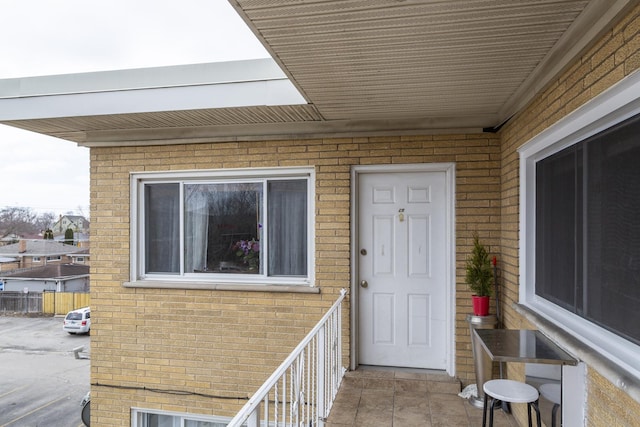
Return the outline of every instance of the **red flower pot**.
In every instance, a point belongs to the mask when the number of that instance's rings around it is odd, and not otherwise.
[[[489,314],[489,310],[490,296],[482,296],[472,295],[473,311],[475,316],[485,316]]]

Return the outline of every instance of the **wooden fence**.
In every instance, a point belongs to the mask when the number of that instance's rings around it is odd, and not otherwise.
[[[2,291],[0,294],[0,311],[3,312],[28,313],[42,313],[42,293],[26,293],[20,292]]]
[[[70,311],[83,307],[90,306],[90,293],[77,293],[55,292],[47,292],[43,294],[42,312],[46,314],[59,315],[65,315]]]
[[[28,293],[18,292],[0,291],[0,312],[31,313],[39,313],[53,315],[64,315],[72,310],[90,305],[90,293],[85,293],[37,292],[32,292]]]

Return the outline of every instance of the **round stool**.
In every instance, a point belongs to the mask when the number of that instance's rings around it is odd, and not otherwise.
[[[489,421],[489,426],[493,427],[493,421],[494,409],[498,402],[521,403],[527,403],[528,411],[528,426],[532,427],[532,421],[531,408],[533,407],[537,415],[537,426],[541,427],[541,422],[538,404],[539,394],[536,388],[530,385],[518,381],[502,379],[498,379],[485,382],[483,388],[485,395],[483,414],[483,427],[486,427],[486,417],[488,406],[488,401],[491,397],[491,409]]]
[[[553,403],[554,405],[552,409],[552,427],[556,427],[556,415],[559,407],[561,403],[561,388],[560,384],[552,383],[548,383],[540,386],[540,394],[546,399]]]

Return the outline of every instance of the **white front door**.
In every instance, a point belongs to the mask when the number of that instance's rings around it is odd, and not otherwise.
[[[447,180],[445,171],[409,172],[394,171],[389,173],[362,173],[358,175],[359,204],[358,209],[358,320],[359,364],[437,369],[447,369],[447,297],[449,258],[447,254],[448,239],[447,202]]]

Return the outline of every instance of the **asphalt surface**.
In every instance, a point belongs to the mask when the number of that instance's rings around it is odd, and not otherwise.
[[[90,389],[90,359],[75,359],[73,349],[85,345],[85,352],[89,351],[90,336],[84,335],[70,335],[62,331],[62,317],[35,318],[0,316],[0,427],[73,427],[84,426],[81,420],[81,400]]]

